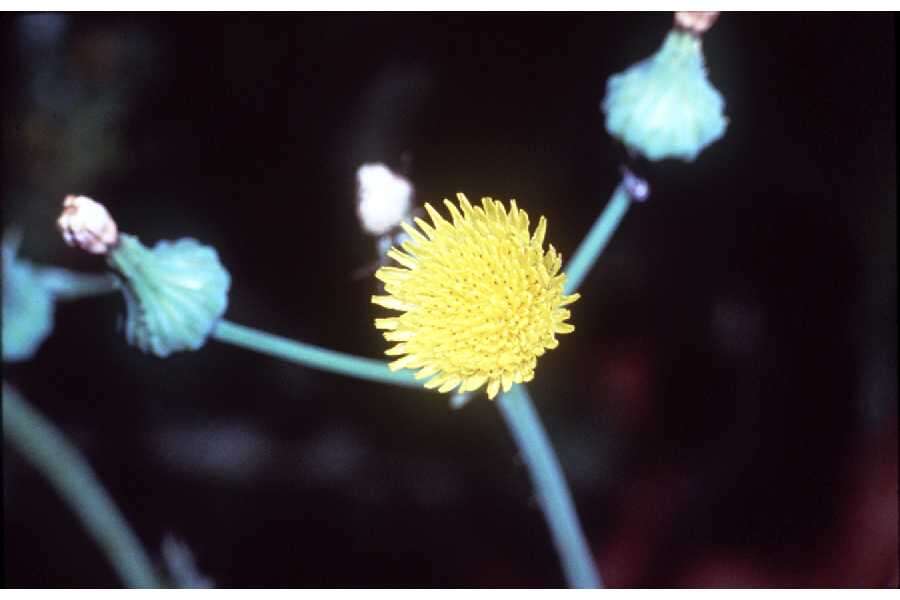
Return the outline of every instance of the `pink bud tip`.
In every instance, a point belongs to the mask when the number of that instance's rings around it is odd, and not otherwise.
[[[103,205],[85,196],[68,195],[64,200],[62,212],[57,221],[57,226],[61,232],[64,240],[69,246],[77,247],[92,254],[105,254],[118,243],[118,230],[117,225]]]

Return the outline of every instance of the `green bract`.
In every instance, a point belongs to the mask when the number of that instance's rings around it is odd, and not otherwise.
[[[108,263],[118,273],[127,308],[125,333],[128,343],[163,358],[174,352],[199,349],[227,308],[227,295],[230,284],[230,276],[220,262],[216,250],[187,237],[176,241],[159,241],[152,250],[142,245],[136,237],[122,234],[118,245],[108,254]]]
[[[3,309],[2,340],[3,348],[2,353],[3,361],[12,362],[29,360],[53,329],[54,321],[54,300],[52,292],[43,285],[31,263],[16,258],[16,242],[6,241],[3,245],[2,253],[3,273],[2,305]]]
[[[700,151],[723,135],[728,124],[723,112],[725,103],[723,97],[707,80],[700,39],[684,31],[672,30],[656,54],[609,78],[603,108],[606,115],[606,127],[609,133],[653,161],[671,157],[692,161]]]

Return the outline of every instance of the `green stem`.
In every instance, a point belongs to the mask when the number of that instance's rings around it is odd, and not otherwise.
[[[552,446],[534,408],[525,384],[515,386],[498,400],[501,412],[527,464],[539,503],[547,522],[569,586],[575,588],[602,588],[602,581],[581,528],[570,492]],[[611,198],[565,268],[567,278],[564,293],[570,294],[576,291],[605,248],[633,202],[624,180],[616,188]]]
[[[573,502],[560,466],[524,385],[516,385],[498,401],[502,414],[526,462],[542,510],[546,519],[569,586],[577,588],[599,588],[602,583],[579,523]],[[371,381],[418,387],[410,371],[391,372],[384,362],[327,350],[222,320],[213,330],[212,337],[221,341],[307,366]],[[574,293],[609,242],[632,202],[624,180],[617,189],[566,267],[567,279],[565,293]]]
[[[532,480],[538,502],[548,524],[553,542],[560,557],[567,584],[573,588],[601,588],[602,583],[578,520],[575,508],[558,460],[524,385],[516,385],[507,393],[502,394],[498,401],[504,419],[524,458]]]
[[[607,245],[616,229],[627,212],[632,200],[623,182],[618,185],[606,206],[595,222],[588,234],[583,240],[566,266],[565,270],[566,276],[565,294],[570,294],[576,291]]]
[[[82,522],[85,527],[101,547],[124,583],[131,588],[159,588],[161,584],[146,553],[109,496],[98,481],[86,460],[55,426],[33,408],[11,387],[4,382],[2,389],[3,436],[38,470],[43,473]]]
[[[600,588],[601,582],[578,522],[573,503],[554,452],[524,386],[517,385],[508,393],[502,395],[498,402],[505,420],[526,460],[540,504],[549,525],[554,542],[562,561],[567,581],[572,588]],[[226,321],[220,321],[210,336],[223,342],[307,366],[371,381],[418,387],[420,383],[416,381],[408,370],[391,372],[383,362],[323,349]]]
[[[306,366],[370,381],[414,387],[419,387],[422,383],[415,380],[410,370],[392,372],[385,362],[351,355],[321,348],[223,320],[216,325],[210,336],[220,341]]]
[[[110,274],[96,275],[78,273],[65,269],[53,267],[36,267],[37,276],[44,287],[52,292],[56,298],[64,300],[72,300],[80,298],[105,294],[117,290],[116,280]]]

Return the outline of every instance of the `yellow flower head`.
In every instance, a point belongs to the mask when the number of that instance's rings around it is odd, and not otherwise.
[[[444,199],[453,221],[446,221],[430,204],[424,205],[434,225],[416,217],[415,221],[421,232],[405,222],[401,224],[411,239],[402,244],[403,251],[392,247],[387,255],[404,267],[382,266],[374,275],[385,284],[386,295],[372,297],[372,303],[403,313],[396,317],[375,319],[375,327],[384,331],[385,340],[398,343],[386,351],[386,355],[402,357],[388,364],[393,371],[403,368],[419,369],[416,379],[432,378],[423,385],[446,393],[458,387],[460,392],[476,390],[487,382],[487,397],[494,399],[501,386],[507,392],[513,384],[532,380],[538,356],[558,345],[556,334],[571,333],[575,327],[565,322],[571,313],[563,307],[579,299],[579,294],[563,295],[565,275],[559,272],[562,258],[550,244],[546,253],[543,248],[547,220],[541,217],[533,235],[529,234],[529,216],[511,200],[508,212],[502,202],[483,197],[480,207],[473,207],[463,194],[458,194],[459,207]]]

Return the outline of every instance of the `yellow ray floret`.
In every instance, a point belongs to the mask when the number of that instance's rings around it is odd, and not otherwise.
[[[485,198],[474,208],[463,194],[457,194],[459,206],[444,200],[452,220],[448,221],[428,204],[424,206],[433,224],[417,218],[418,230],[407,223],[402,224],[410,239],[387,254],[402,267],[384,266],[374,275],[383,282],[386,294],[371,297],[374,304],[403,313],[396,316],[375,319],[375,325],[393,345],[385,354],[398,358],[389,364],[392,371],[404,368],[417,369],[416,379],[428,379],[423,385],[445,393],[457,388],[461,392],[474,391],[487,384],[487,396],[493,399],[500,390],[508,391],[513,384],[532,380],[538,357],[559,344],[555,335],[573,332],[574,327],[566,321],[571,313],[564,307],[578,299],[579,294],[563,295],[565,275],[559,272],[562,260],[551,244],[545,252],[546,221],[542,216],[532,235],[529,231],[529,216],[511,200],[509,210],[499,201]]]

